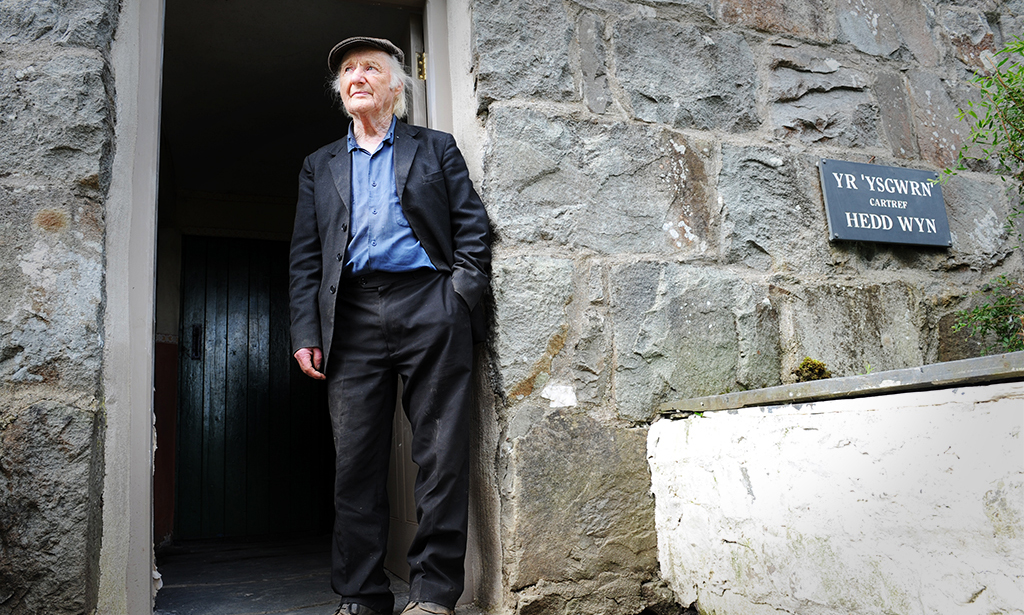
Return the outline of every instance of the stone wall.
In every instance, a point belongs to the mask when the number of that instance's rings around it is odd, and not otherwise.
[[[792,371],[806,355],[825,362],[836,376],[893,369],[976,355],[978,345],[950,332],[952,312],[970,303],[972,292],[997,273],[1021,270],[1021,261],[1003,229],[1008,201],[997,177],[965,172],[943,187],[954,246],[942,249],[863,243],[830,243],[816,163],[822,157],[935,170],[951,163],[968,130],[955,119],[958,108],[975,95],[968,81],[1004,40],[1021,32],[1024,7],[1021,3],[854,0],[757,1],[741,0],[477,0],[471,4],[477,114],[483,135],[481,192],[495,229],[491,366],[500,444],[496,462],[507,609],[522,613],[606,613],[609,599],[620,604],[614,612],[635,613],[662,600],[653,542],[653,515],[642,442],[659,402],[792,382]]]
[[[648,448],[655,497],[661,570],[681,602],[705,613],[856,615],[872,613],[1019,613],[1024,599],[1024,449],[1024,382],[706,413],[680,421],[660,420],[649,429]]]
[[[4,0],[0,6],[0,280],[0,456],[0,614],[83,613],[94,608],[97,590],[104,422],[101,400],[102,314],[104,299],[104,202],[109,181],[114,126],[112,77],[107,54],[119,14],[116,0]]]

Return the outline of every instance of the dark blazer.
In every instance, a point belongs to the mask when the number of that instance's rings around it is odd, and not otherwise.
[[[414,234],[437,270],[449,275],[455,290],[479,317],[478,304],[489,282],[490,253],[488,220],[484,207],[471,182],[465,162],[451,135],[397,121],[393,147],[396,184],[402,209]],[[350,184],[351,166],[347,140],[343,138],[318,150],[306,158],[299,176],[299,191],[290,254],[290,301],[292,349],[318,347],[323,350],[325,367],[333,334],[336,301],[349,235],[351,189]]]

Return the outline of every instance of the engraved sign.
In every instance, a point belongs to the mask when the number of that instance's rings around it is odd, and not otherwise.
[[[822,159],[818,164],[828,220],[830,240],[868,241],[948,247],[952,245],[944,201],[936,172],[828,159]]]

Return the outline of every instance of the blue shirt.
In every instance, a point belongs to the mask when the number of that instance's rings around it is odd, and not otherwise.
[[[373,271],[401,272],[424,268],[434,269],[426,253],[414,235],[402,210],[396,185],[394,161],[394,131],[397,120],[393,117],[389,132],[373,153],[358,146],[351,124],[348,133],[348,149],[351,161],[351,232],[344,271],[345,275],[357,275]]]

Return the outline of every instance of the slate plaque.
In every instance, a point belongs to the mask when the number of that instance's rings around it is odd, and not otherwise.
[[[827,159],[822,159],[818,164],[827,213],[830,240],[870,241],[892,243],[940,246],[947,247],[951,245],[949,226],[940,184],[933,182],[938,179],[937,173],[921,170]]]

